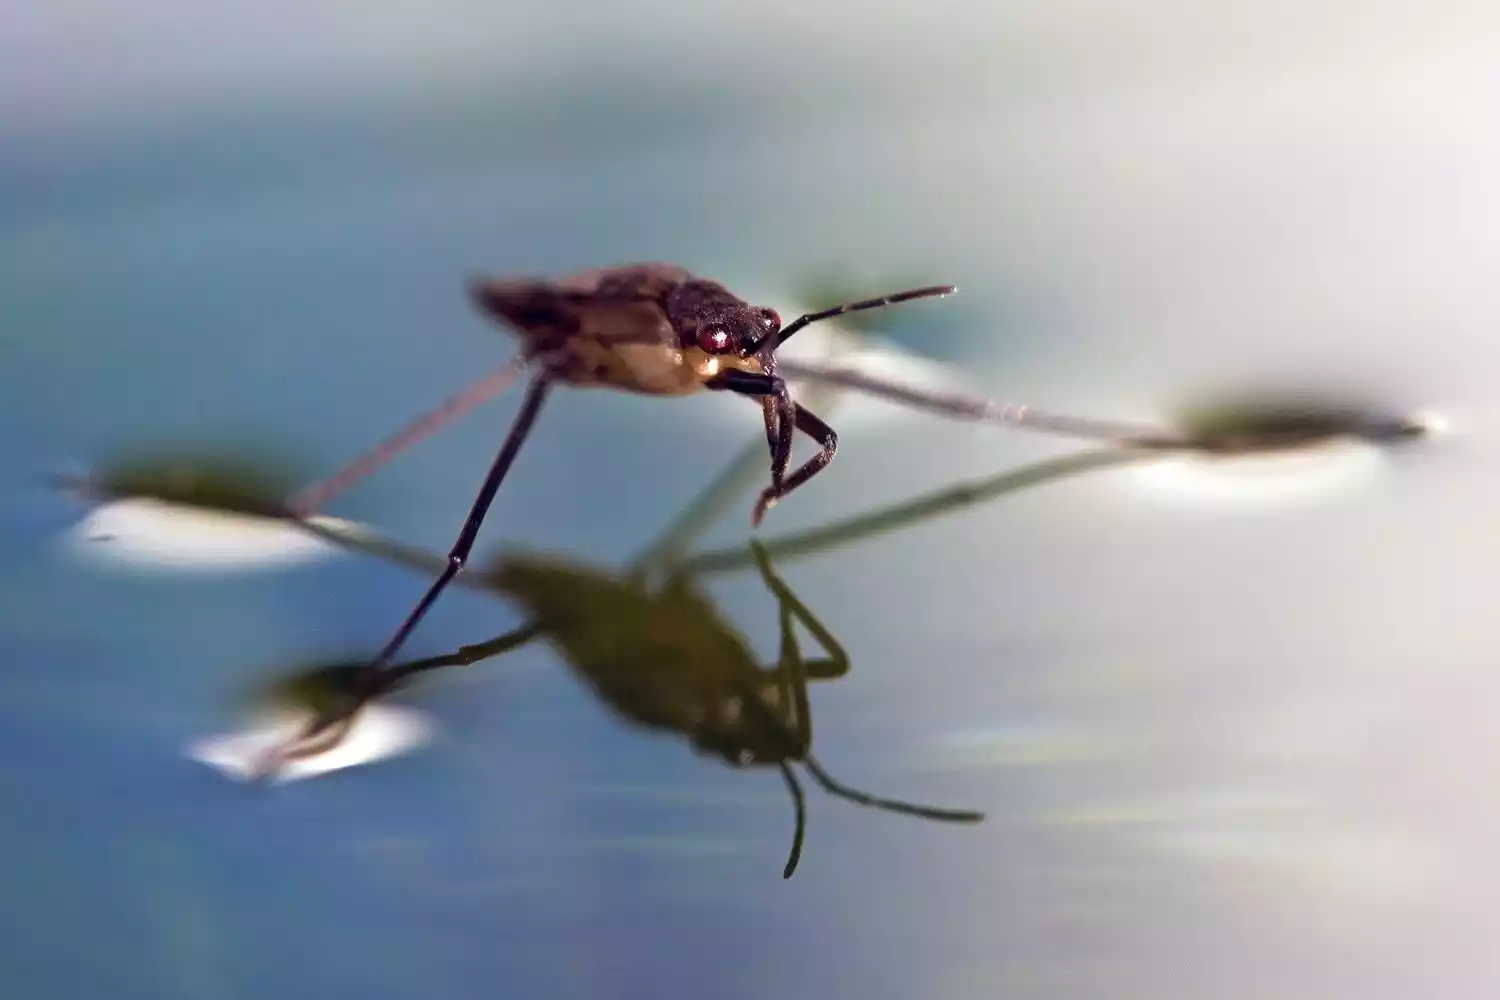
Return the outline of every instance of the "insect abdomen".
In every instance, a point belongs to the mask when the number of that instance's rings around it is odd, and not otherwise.
[[[661,345],[607,343],[593,340],[577,339],[565,346],[555,370],[560,377],[575,385],[605,387],[655,396],[686,395],[702,390],[706,381],[725,368],[755,371],[762,371],[759,361],[734,357],[712,356],[698,349]]]

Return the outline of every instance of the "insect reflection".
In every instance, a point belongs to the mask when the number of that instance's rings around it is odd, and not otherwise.
[[[1142,458],[1129,452],[1102,449],[1041,463],[978,482],[966,483],[782,539],[683,557],[689,539],[706,525],[705,511],[719,505],[744,482],[745,461],[731,465],[625,573],[614,573],[551,556],[511,552],[466,579],[465,586],[499,593],[526,610],[529,621],[509,633],[443,655],[401,663],[384,671],[372,698],[403,687],[421,674],[488,661],[539,639],[545,640],[615,715],[631,725],[682,736],[695,751],[735,767],[777,767],[793,800],[796,826],[783,877],[791,877],[800,859],[806,830],[806,801],[792,765],[800,764],[825,791],[861,805],[932,820],[970,823],[982,821],[982,812],[929,807],[868,794],[837,781],[811,752],[812,730],[807,684],[846,676],[850,661],[843,647],[781,579],[771,564],[771,550],[796,558],[887,534],[1033,486]],[[705,577],[754,566],[778,608],[779,649],[776,664],[763,668],[746,642],[699,587]],[[348,664],[323,671],[322,682],[337,689],[319,700],[350,721],[364,699],[348,694],[358,672]],[[422,570],[439,557],[360,537],[346,541],[353,548]],[[294,753],[298,756],[320,752],[338,741],[322,729]],[[818,643],[822,656],[806,658],[797,637],[799,624]]]
[[[607,573],[553,559],[512,555],[501,560],[486,576],[496,590],[527,609],[540,636],[561,654],[569,666],[617,716],[637,726],[682,735],[697,753],[717,758],[734,767],[775,766],[780,772],[795,803],[795,834],[783,875],[790,878],[801,855],[806,821],[804,797],[792,765],[800,763],[824,790],[858,804],[938,821],[980,822],[983,813],[922,806],[866,794],[836,781],[811,753],[812,727],[807,692],[808,680],[833,680],[847,675],[850,660],[842,646],[777,576],[760,545],[752,548],[759,574],[778,606],[779,652],[775,665],[762,668],[747,642],[684,574],[674,574],[654,593],[637,578],[619,579]],[[795,634],[798,623],[816,640],[824,656],[806,659]]]

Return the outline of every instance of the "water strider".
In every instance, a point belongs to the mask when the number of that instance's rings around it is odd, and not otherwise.
[[[518,358],[323,483],[292,499],[292,511],[310,511],[330,495],[447,419],[503,387],[524,368],[533,372],[518,413],[435,580],[369,664],[368,678],[390,663],[445,588],[464,569],[489,508],[554,385],[612,389],[659,397],[680,397],[704,391],[725,391],[760,401],[771,466],[771,484],[763,490],[751,513],[756,526],[770,507],[826,468],[837,453],[837,434],[822,418],[791,397],[783,373],[828,382],[957,418],[988,421],[1148,448],[1183,447],[1181,436],[1148,428],[1045,414],[1030,408],[920,391],[853,372],[780,362],[777,348],[810,324],[846,314],[957,292],[955,285],[925,286],[804,314],[785,326],[775,309],[750,305],[719,283],[666,263],[639,263],[587,271],[557,280],[528,278],[482,279],[470,282],[470,295],[482,312],[509,328],[522,342]],[[798,430],[818,441],[818,453],[788,475],[793,436]]]
[[[808,379],[815,386],[854,389],[954,418],[991,421],[1108,441],[1118,454],[1144,455],[1168,451],[1228,454],[1295,448],[1338,436],[1383,443],[1421,435],[1424,425],[1408,418],[1383,416],[1363,408],[1283,400],[1237,404],[1220,414],[1195,414],[1177,433],[1043,414],[1029,408],[915,389],[870,377],[848,367],[781,363],[773,355],[782,338],[820,319],[952,290],[949,286],[920,289],[807,314],[782,329],[773,311],[748,306],[716,283],[694,278],[676,267],[647,264],[594,272],[561,281],[492,281],[475,283],[475,297],[497,318],[512,317],[525,345],[520,358],[428,413],[332,477],[281,500],[245,502],[230,488],[234,508],[287,518],[313,533],[340,534],[310,517],[320,504],[457,414],[499,391],[529,366],[536,366],[532,389],[453,551],[443,560],[417,562],[438,579],[380,654],[354,675],[351,690],[355,705],[374,695],[394,654],[444,586],[457,577],[477,534],[480,520],[533,420],[545,389],[555,381],[679,395],[698,389],[726,388],[716,377],[727,370],[745,374],[781,372]],[[298,756],[329,740],[338,743],[340,726],[321,717],[282,752]],[[786,426],[796,427],[796,414],[812,412],[796,402],[791,423],[769,415],[786,401],[785,385],[776,374],[777,395],[766,404],[767,436],[774,454]],[[82,491],[94,496],[127,496],[152,492],[127,474],[120,483],[86,482]],[[579,358],[594,358],[602,367],[581,371]],[[736,346],[716,355],[705,349],[725,347],[727,335]],[[179,474],[166,485],[175,488],[185,482]]]

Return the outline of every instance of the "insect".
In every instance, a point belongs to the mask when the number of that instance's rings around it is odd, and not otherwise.
[[[388,665],[446,587],[462,571],[499,488],[555,384],[608,388],[653,396],[676,397],[703,391],[725,391],[760,401],[772,476],[751,512],[756,526],[771,506],[829,466],[839,443],[833,428],[791,396],[775,351],[808,325],[849,313],[957,292],[953,285],[925,286],[803,314],[784,326],[776,310],[747,304],[721,284],[666,263],[640,263],[587,271],[561,279],[477,279],[470,282],[470,296],[482,312],[511,329],[522,343],[517,361],[380,447],[308,495],[294,499],[293,510],[306,509],[455,412],[467,407],[524,367],[534,370],[521,407],[473,502],[440,573],[370,664],[371,674]],[[1026,406],[1009,406],[917,391],[848,372],[796,366],[800,374],[960,418],[991,421],[1148,447],[1176,447],[1178,437],[1124,425],[1041,414]],[[819,442],[819,452],[788,475],[793,436],[798,430]]]
[[[607,388],[654,396],[682,396],[704,391],[725,391],[759,400],[771,459],[771,481],[752,510],[752,523],[758,525],[769,508],[827,467],[837,451],[837,435],[821,418],[792,399],[784,379],[778,375],[776,349],[809,324],[848,313],[957,292],[954,286],[929,286],[850,303],[801,316],[784,327],[776,310],[749,305],[721,284],[666,263],[643,263],[585,272],[558,281],[487,279],[471,283],[471,296],[482,311],[518,333],[523,355],[537,371],[509,438],[486,485],[500,479],[554,383]],[[788,475],[793,438],[798,430],[816,440],[820,451]]]

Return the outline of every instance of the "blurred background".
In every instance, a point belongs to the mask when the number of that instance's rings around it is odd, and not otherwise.
[[[1500,986],[1493,604],[1500,561],[1492,394],[1500,367],[1493,261],[1500,259],[1500,10],[1461,1],[1264,3],[657,3],[95,4],[0,5],[0,578],[1,992],[16,997],[764,996],[1093,998],[1492,997]],[[1360,477],[1276,503],[1126,467],[1055,482],[864,544],[777,564],[787,582],[850,651],[850,675],[811,690],[820,759],[851,785],[988,814],[983,826],[951,827],[861,810],[809,788],[808,846],[795,879],[780,880],[790,812],[774,771],[737,772],[616,723],[543,645],[434,681],[421,696],[443,735],[423,752],[258,794],[182,756],[188,740],[235,724],[235,697],[295,663],[373,652],[421,592],[422,577],[350,557],[270,573],[188,577],[103,571],[58,549],[81,509],[47,489],[46,476],[145,443],[228,441],[276,455],[316,479],[511,351],[508,335],[477,316],[463,294],[470,274],[551,276],[627,260],[674,261],[790,315],[811,306],[813,275],[868,296],[908,284],[955,282],[961,294],[883,313],[881,333],[992,395],[1090,415],[1150,420],[1204,394],[1296,390],[1442,414],[1452,433],[1363,463]],[[669,401],[557,392],[493,511],[480,550],[517,546],[616,567],[647,543],[760,431],[753,408],[728,400]],[[1078,445],[851,402],[833,416],[843,444],[834,467],[767,517],[769,537],[1076,451]],[[447,548],[517,404],[517,393],[442,433],[331,508],[433,552]],[[516,627],[519,610],[468,591],[445,598],[408,648],[427,656]],[[769,662],[777,653],[775,605],[749,571],[711,582],[722,611]],[[711,540],[733,546],[748,539],[749,492],[730,503]]]

